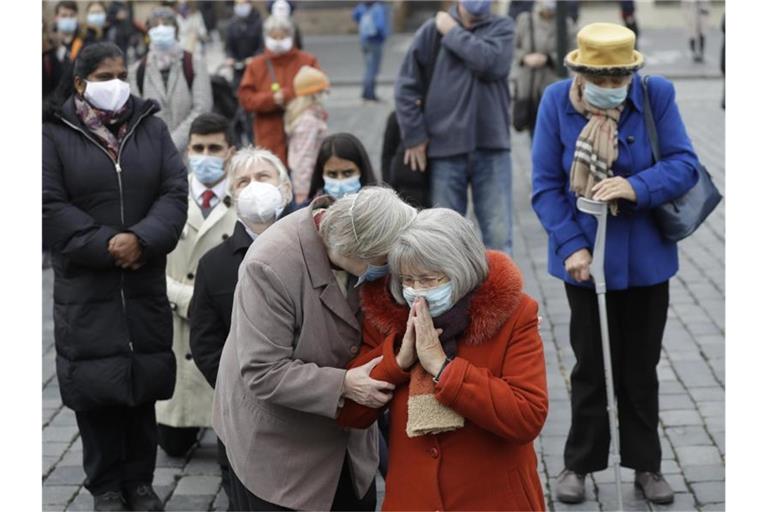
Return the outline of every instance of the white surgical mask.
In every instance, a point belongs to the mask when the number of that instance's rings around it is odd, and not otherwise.
[[[108,81],[95,81],[97,82],[86,81],[86,88],[84,94],[85,99],[95,108],[106,111],[116,111],[122,108],[125,104],[130,96],[130,87],[128,83],[122,80],[116,78]]]
[[[453,307],[452,297],[453,291],[453,285],[451,281],[445,283],[429,289],[423,289],[417,290],[411,287],[403,287],[402,292],[405,299],[411,308],[418,297],[422,297],[427,301],[431,318],[435,318],[441,315]]]
[[[87,23],[91,26],[97,28],[103,28],[106,22],[106,14],[102,12],[92,13],[87,15]]]
[[[175,28],[170,25],[159,25],[154,27],[148,31],[149,37],[153,48],[161,51],[168,50],[174,46],[176,42],[175,35]]]
[[[234,5],[234,11],[235,15],[241,18],[245,18],[249,16],[251,12],[252,8],[251,3],[242,3]]]
[[[265,46],[273,53],[278,55],[283,54],[289,51],[293,46],[293,40],[291,37],[287,37],[280,40],[274,39],[268,36],[265,36]]]
[[[284,208],[284,199],[280,190],[274,185],[267,183],[253,181],[239,193],[236,202],[236,208],[239,218],[247,223],[256,224],[264,224],[272,222],[276,220],[282,212]]]

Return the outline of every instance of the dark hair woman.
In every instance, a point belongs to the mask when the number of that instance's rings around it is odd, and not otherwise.
[[[367,151],[359,139],[350,133],[338,133],[329,136],[324,140],[320,148],[313,175],[308,196],[310,200],[319,194],[327,194],[337,199],[351,193],[356,193],[363,187],[377,184],[377,180],[374,174]]]
[[[58,378],[63,404],[74,410],[82,440],[86,488],[93,494],[95,510],[118,510],[126,502],[133,510],[162,510],[162,505],[151,487],[157,448],[155,401],[172,397],[175,379],[175,363],[172,351],[171,311],[166,293],[166,256],[176,244],[186,220],[188,188],[186,170],[164,123],[154,115],[159,105],[130,95],[123,52],[112,43],[96,43],[81,50],[71,74],[46,107],[43,128],[43,245],[51,251],[55,279],[54,318]]]

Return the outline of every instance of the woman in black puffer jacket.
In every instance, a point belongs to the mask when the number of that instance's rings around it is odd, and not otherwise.
[[[124,58],[120,49],[112,43],[97,43],[82,50],[73,67],[73,77],[65,77],[52,102],[45,108],[43,130],[43,237],[45,247],[51,251],[54,274],[54,314],[57,372],[63,404],[75,411],[82,440],[86,486],[94,496],[96,509],[120,510],[126,500],[133,510],[159,510],[163,507],[152,489],[157,443],[155,401],[172,397],[175,379],[175,362],[172,350],[172,322],[165,281],[166,256],[175,246],[186,220],[188,188],[186,170],[164,123],[154,115],[160,109],[156,103],[130,95]]]

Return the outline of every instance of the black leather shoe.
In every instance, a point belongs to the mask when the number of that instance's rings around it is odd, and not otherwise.
[[[125,497],[131,510],[136,511],[163,511],[164,507],[163,504],[153,489],[151,485],[145,484],[141,484],[125,490]]]
[[[125,502],[122,493],[118,491],[109,491],[93,496],[94,502],[94,511],[124,511],[128,510]]]
[[[579,474],[568,469],[564,469],[557,478],[556,489],[556,496],[558,500],[564,503],[574,504],[583,502],[585,499],[585,475]]]
[[[647,500],[657,504],[666,504],[671,503],[674,499],[674,493],[669,484],[660,473],[652,472],[645,472],[635,471],[635,486],[641,490]]]

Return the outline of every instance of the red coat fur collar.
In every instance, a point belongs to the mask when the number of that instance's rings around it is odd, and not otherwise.
[[[486,252],[489,269],[488,277],[473,293],[470,303],[469,312],[470,317],[468,329],[461,341],[470,344],[478,344],[493,337],[505,322],[514,312],[521,302],[523,282],[522,274],[516,265],[505,253],[490,250]],[[361,291],[361,304],[365,319],[384,335],[394,332],[403,333],[407,322],[409,308],[405,305],[397,304],[389,293],[388,284],[390,277],[365,284]]]

